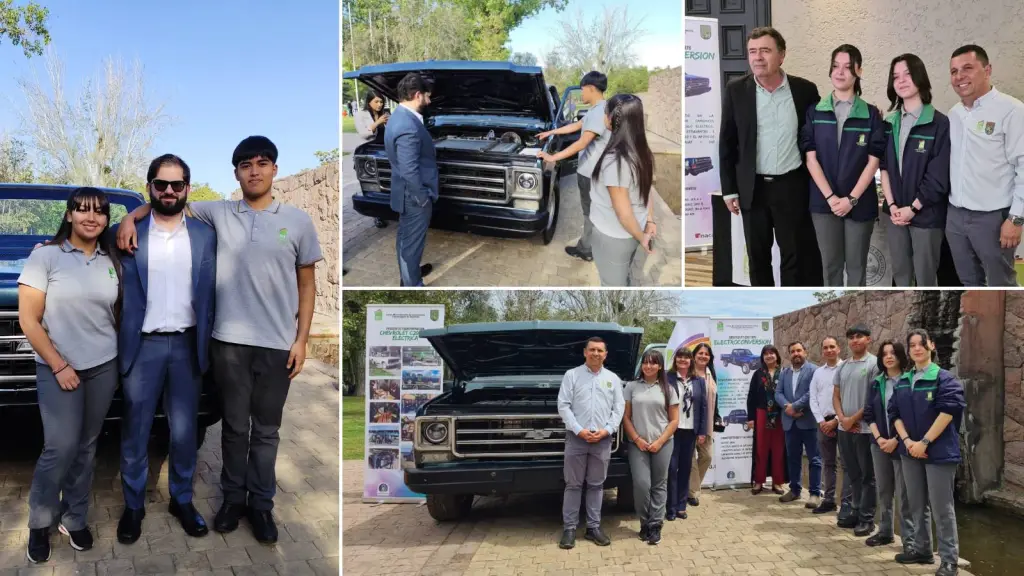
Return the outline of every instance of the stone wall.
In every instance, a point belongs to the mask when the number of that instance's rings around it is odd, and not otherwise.
[[[662,70],[650,75],[648,91],[639,95],[644,105],[646,129],[677,144],[682,144],[682,109],[681,105],[682,87],[682,67],[676,67]]]
[[[1024,293],[1009,290],[1006,294],[1005,329],[1003,343],[1003,356],[1005,375],[1003,440],[1004,438],[1004,485],[1024,492],[1024,387],[1022,383],[1024,379]]]
[[[273,196],[280,201],[306,211],[312,219],[317,231],[324,259],[316,266],[316,283],[317,291],[315,312],[337,318],[339,309],[340,286],[339,199],[339,163],[333,163],[283,178],[278,178],[274,183]],[[241,190],[236,190],[230,198],[241,199]]]

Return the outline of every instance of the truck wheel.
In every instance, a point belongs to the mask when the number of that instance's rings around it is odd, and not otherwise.
[[[624,484],[620,484],[617,489],[617,494],[616,507],[618,511],[629,513],[631,514],[635,512],[633,486],[631,482]]]
[[[741,370],[744,375],[746,375],[750,373],[750,369],[749,365],[744,364],[743,366],[742,364]]]
[[[428,511],[431,517],[440,522],[452,521],[456,521],[468,516],[471,509],[474,497],[470,495],[428,494],[426,498]]]
[[[548,201],[548,219],[542,234],[542,240],[544,245],[548,245],[554,238],[557,223],[559,207],[560,187],[558,181],[559,175],[557,172],[551,177],[557,180],[552,187],[551,194]]]

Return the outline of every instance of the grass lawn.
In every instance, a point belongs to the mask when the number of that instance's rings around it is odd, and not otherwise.
[[[345,116],[342,120],[342,133],[355,133],[356,131],[354,120],[354,118],[350,116]]]
[[[342,460],[362,460],[364,456],[365,440],[365,396],[343,396],[342,417]]]

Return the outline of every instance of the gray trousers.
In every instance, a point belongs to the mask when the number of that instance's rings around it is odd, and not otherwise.
[[[858,222],[848,218],[840,218],[831,213],[827,214],[812,213],[811,216],[822,260],[824,281],[826,286],[835,287],[844,287],[843,273],[845,269],[849,286],[866,286],[866,269],[871,237],[875,221]]]
[[[940,228],[920,228],[912,226],[900,226],[893,224],[890,218],[885,217],[886,236],[892,267],[892,276],[897,287],[937,287],[937,273],[940,260],[942,242],[944,235],[944,230]]]
[[[916,550],[916,529],[917,525],[914,521],[902,471],[902,459],[899,454],[898,449],[891,454],[885,453],[876,443],[871,446],[877,490],[879,526],[879,534],[890,537],[894,535],[894,499],[898,493],[900,507],[898,519],[902,541],[906,550]],[[930,515],[926,519],[930,527]]]
[[[566,435],[563,472],[566,485],[563,500],[563,524],[565,529],[576,529],[579,524],[579,514],[584,487],[586,491],[587,528],[596,528],[600,526],[604,483],[606,479],[611,453],[611,438],[606,438],[597,443],[588,443],[569,431]]]
[[[1015,248],[1001,249],[999,238],[1001,226],[1008,216],[1009,209],[986,212],[973,211],[949,205],[945,233],[959,278],[965,287],[989,286],[994,287],[1017,287],[1014,260]]]
[[[870,523],[874,521],[876,502],[876,490],[873,464],[870,445],[873,440],[872,435],[858,432],[852,433],[838,430],[840,453],[844,469],[848,472],[852,491],[852,508],[856,518],[862,523]]]
[[[211,347],[214,376],[221,390],[223,414],[222,427],[222,456],[221,487],[225,502],[247,505],[256,510],[271,510],[276,492],[276,461],[280,437],[279,432],[290,383],[290,371],[287,367],[289,351],[234,344],[213,340]]]
[[[823,485],[822,497],[824,502],[835,503],[835,496],[837,476],[838,435],[831,437],[827,436],[819,429],[817,433],[820,452],[823,464]],[[841,506],[840,515],[844,517],[849,514],[852,508],[852,483],[850,479],[848,470],[844,469],[844,479],[841,497]]]
[[[85,528],[95,463],[94,459],[97,440],[119,381],[116,359],[98,366],[77,372],[81,383],[75,390],[67,391],[60,387],[50,367],[44,364],[37,364],[37,395],[44,432],[44,447],[36,465],[29,494],[29,529],[49,528],[58,520],[71,532]]]
[[[580,196],[581,207],[584,219],[582,235],[577,242],[576,247],[581,253],[589,255],[592,254],[592,243],[593,225],[590,216],[591,197],[590,193],[591,189],[591,179],[587,176],[577,173],[577,183]]]
[[[400,285],[406,287],[414,287],[423,286],[423,280],[421,274],[421,263],[426,243],[427,235],[432,216],[433,203],[429,198],[424,206],[419,206],[413,198],[407,195],[405,201],[405,208],[399,217],[398,229],[396,233],[396,251],[398,260],[400,276]]]
[[[671,438],[655,453],[645,452],[636,447],[631,441],[628,446],[628,457],[633,484],[634,507],[643,525],[661,524],[665,517],[668,493],[667,489],[669,468],[673,450],[673,439]]]
[[[953,463],[943,464],[935,464],[905,455],[902,460],[903,473],[915,526],[921,527],[915,534],[916,550],[922,553],[931,553],[931,543],[929,511],[934,515],[939,556],[942,562],[957,564],[959,556],[958,535],[954,503],[954,484],[957,465]]]
[[[631,272],[635,256],[640,248],[639,242],[633,238],[615,238],[604,234],[599,230],[595,229],[592,234],[593,250],[593,257],[598,270],[602,287],[627,287],[632,285]]]

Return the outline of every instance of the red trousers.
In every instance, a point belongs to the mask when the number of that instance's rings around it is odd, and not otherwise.
[[[781,416],[776,420],[776,428],[772,429],[767,428],[767,410],[757,408],[755,424],[756,450],[753,482],[756,487],[765,483],[768,471],[769,457],[771,461],[771,476],[774,484],[779,485],[784,484],[785,472],[784,445],[785,441],[784,432],[782,425]]]

